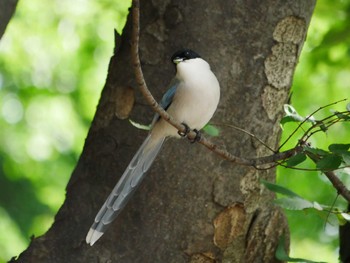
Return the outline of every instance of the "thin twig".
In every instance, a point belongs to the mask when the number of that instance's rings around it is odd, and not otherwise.
[[[333,171],[327,171],[329,172],[324,172],[324,173],[330,181],[334,187],[335,188],[337,189],[338,193],[346,199],[349,204],[350,202],[350,192],[343,183],[335,174]]]
[[[335,115],[331,115],[321,120],[316,124],[311,126],[308,130],[305,131],[300,141],[304,141],[305,142],[316,133],[321,131],[323,132],[325,131],[321,128],[321,125],[322,123],[326,129],[339,122],[343,122],[345,120],[340,119]],[[348,112],[346,111],[342,112],[340,112],[341,114],[348,115]],[[320,127],[318,130],[311,132],[314,129],[318,127]],[[323,122],[326,121],[327,119],[327,122]]]
[[[222,123],[213,123],[213,125],[222,126],[226,126],[235,129],[244,133],[248,135],[258,141],[264,146],[272,152],[274,153],[278,153],[263,141],[255,135],[251,133],[248,131],[236,126],[228,124]]]
[[[301,168],[293,166],[291,166],[284,164],[283,163],[278,161],[276,164],[277,165],[278,165],[287,169],[297,170],[302,171],[308,171],[313,172],[311,171],[319,172],[323,172],[323,170],[318,168]],[[331,171],[343,170],[341,169],[349,168],[350,166],[349,166],[345,165],[347,166],[342,166],[337,168]]]
[[[337,176],[334,172],[335,171],[322,171],[329,180],[340,195],[349,203],[350,203],[350,192],[343,183]],[[320,159],[319,157],[313,154],[308,154],[308,157],[315,163],[317,163]]]
[[[335,199],[334,199],[332,204],[329,210],[330,211],[324,210],[328,212],[327,213],[326,219],[324,225],[324,231],[326,227],[326,223],[327,223],[331,213],[337,214],[332,211],[332,210],[334,207],[337,200],[339,196],[339,193],[337,193],[337,195]]]
[[[278,151],[282,148],[301,127],[306,121],[307,121],[315,114],[319,111],[325,108],[336,104],[347,100],[348,99],[343,99],[338,101],[337,101],[326,105],[321,107],[320,107],[305,118],[297,127],[288,137],[283,143],[279,146]]]

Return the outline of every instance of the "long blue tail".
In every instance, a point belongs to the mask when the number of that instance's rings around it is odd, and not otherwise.
[[[145,173],[147,172],[161,148],[164,141],[164,137],[155,141],[155,140],[150,133],[133,158],[125,171],[96,216],[95,220],[86,237],[86,242],[92,246],[104,233],[110,223],[117,217],[128,201],[144,177]]]

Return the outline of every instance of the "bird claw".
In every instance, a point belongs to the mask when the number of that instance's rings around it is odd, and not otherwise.
[[[178,131],[178,134],[182,137],[186,137],[191,130],[189,126],[185,123],[180,123],[185,127],[185,131],[184,132],[180,131]]]
[[[184,132],[180,131],[178,131],[178,134],[182,137],[186,137],[189,133],[191,130],[189,126],[185,123],[183,123],[181,124],[185,127],[185,131]],[[196,133],[196,136],[192,139],[188,138],[192,144],[193,143],[198,142],[201,138],[201,132],[196,129],[192,130]]]
[[[196,133],[196,135],[193,139],[189,139],[191,143],[194,143],[200,141],[201,137],[201,132],[196,129],[192,130]]]

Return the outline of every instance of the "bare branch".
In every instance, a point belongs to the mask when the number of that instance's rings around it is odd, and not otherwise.
[[[337,188],[338,193],[346,199],[349,204],[350,202],[350,192],[343,183],[336,175],[334,172],[335,171],[330,171],[326,172],[323,172],[330,181],[334,187],[336,190]]]
[[[248,131],[236,126],[224,123],[215,123],[212,125],[222,126],[226,126],[235,129],[244,133],[248,135],[253,138],[259,142],[272,152],[274,153],[278,153],[277,152],[255,135]]]
[[[172,125],[180,131],[185,132],[185,127],[181,124],[172,118],[158,103],[154,98],[148,88],[144,79],[139,56],[139,18],[140,14],[139,9],[140,9],[139,0],[132,0],[132,19],[133,23],[132,38],[132,47],[131,45],[132,61],[134,66],[135,76],[141,92],[144,97],[154,111],[158,113],[161,117]],[[196,135],[192,132],[194,137]]]
[[[332,184],[333,186],[342,197],[349,203],[350,203],[350,192],[343,183],[337,176],[334,172],[335,171],[323,171],[323,172]],[[319,157],[315,155],[311,154],[308,154],[309,158],[314,162],[317,163],[318,160],[319,162]]]

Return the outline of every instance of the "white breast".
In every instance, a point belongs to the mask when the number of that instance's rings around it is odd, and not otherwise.
[[[171,105],[168,109],[168,113],[180,122],[184,122],[192,129],[196,129],[198,130],[204,127],[212,117],[217,107],[220,97],[220,88],[218,80],[210,69],[209,64],[201,58],[194,59],[186,60],[177,65],[177,78],[181,81],[177,89]],[[177,133],[175,129],[169,129],[169,135],[176,135]]]

